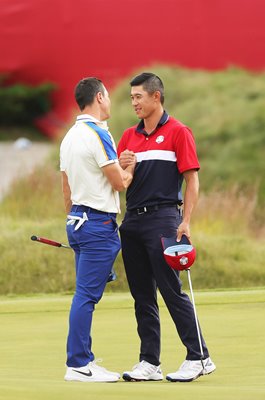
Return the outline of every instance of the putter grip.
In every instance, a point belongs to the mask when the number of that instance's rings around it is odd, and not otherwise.
[[[61,247],[61,243],[48,239],[41,237],[40,237],[33,235],[31,238],[31,240],[36,241],[50,245],[57,247]]]

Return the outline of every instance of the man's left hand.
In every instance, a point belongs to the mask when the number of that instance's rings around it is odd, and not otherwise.
[[[185,234],[189,240],[190,238],[190,228],[189,224],[183,221],[179,226],[178,228],[177,235],[177,242],[179,242],[180,241],[183,234]]]

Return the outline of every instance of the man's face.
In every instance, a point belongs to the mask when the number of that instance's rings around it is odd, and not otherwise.
[[[111,100],[110,102],[109,94],[106,88],[104,88],[104,93],[102,93],[102,97],[101,112],[101,120],[107,120],[110,116]]]
[[[145,119],[152,115],[155,110],[157,106],[157,98],[155,94],[150,94],[144,90],[142,85],[138,86],[133,86],[131,89],[131,97],[132,105],[139,119]]]

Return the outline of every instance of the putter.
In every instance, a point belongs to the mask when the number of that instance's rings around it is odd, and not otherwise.
[[[195,259],[196,253],[194,248],[189,250],[190,252],[188,258],[187,253],[183,255],[183,246],[192,247],[190,242],[186,235],[182,235],[181,240],[177,245],[176,239],[175,235],[169,238],[163,237],[161,239],[162,243],[162,247],[164,250],[164,254],[165,260],[172,269],[180,271],[186,270],[188,275],[188,280],[191,296],[192,301],[197,332],[199,345],[201,356],[201,362],[203,369],[204,374],[205,368],[203,360],[204,356],[199,326],[196,309],[193,291],[191,278],[190,267],[193,263]],[[165,254],[165,249],[171,249],[171,252],[166,252]],[[182,247],[182,249],[179,253],[178,246]]]
[[[34,235],[32,235],[31,238],[32,241],[36,241],[40,243],[42,243],[53,246],[58,247],[62,247],[67,249],[71,249],[71,247],[69,246],[53,240],[41,237]],[[115,280],[116,280],[117,277],[114,269],[113,267],[109,275],[107,282],[111,282]]]
[[[203,361],[204,355],[202,347],[201,337],[199,327],[197,315],[195,303],[193,292],[192,283],[191,279],[190,268],[186,269],[188,277],[189,286],[192,300],[192,302],[194,310],[194,314],[196,326],[198,337],[199,344],[201,355],[201,361],[203,369],[204,372],[205,370],[204,363]]]
[[[71,247],[67,245],[60,243],[56,241],[41,237],[33,235],[32,237],[31,235],[31,240],[46,244],[57,247],[61,247],[71,249]]]

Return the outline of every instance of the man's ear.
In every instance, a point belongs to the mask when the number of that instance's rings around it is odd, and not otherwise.
[[[159,102],[161,102],[161,95],[160,91],[155,91],[153,94],[155,100]]]
[[[102,103],[103,101],[103,96],[102,92],[98,92],[96,95],[96,100],[97,98],[98,103]]]

